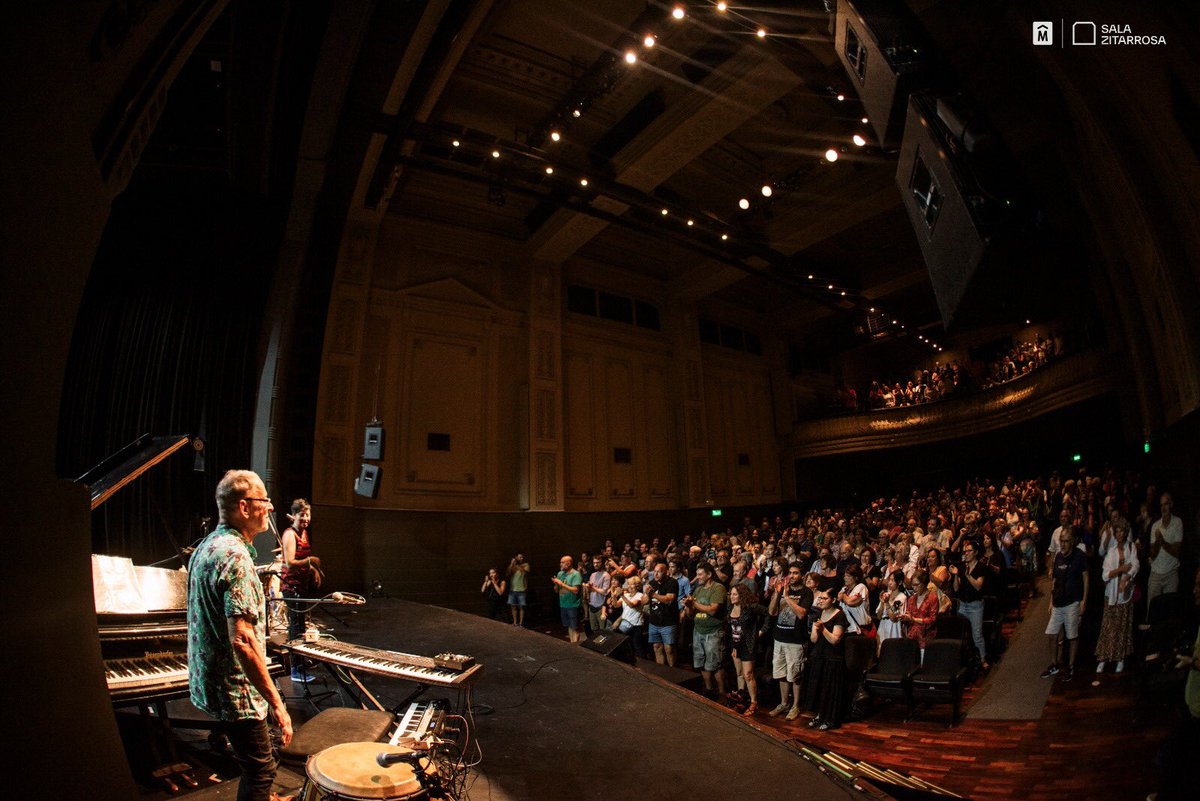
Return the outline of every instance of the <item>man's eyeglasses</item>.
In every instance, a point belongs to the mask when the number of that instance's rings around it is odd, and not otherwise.
[[[250,502],[259,502],[267,504],[271,503],[271,498],[264,498],[250,497],[248,496],[241,499],[242,500]]]

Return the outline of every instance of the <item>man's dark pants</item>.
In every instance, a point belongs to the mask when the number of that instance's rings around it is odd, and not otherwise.
[[[235,721],[225,721],[221,727],[229,740],[242,774],[238,788],[237,801],[269,801],[277,767],[274,756],[266,720],[247,719]]]

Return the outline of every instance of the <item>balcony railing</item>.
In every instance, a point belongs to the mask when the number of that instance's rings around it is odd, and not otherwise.
[[[793,432],[792,450],[795,459],[859,451],[908,446],[959,437],[1001,428],[1051,412],[1109,392],[1116,389],[1118,370],[1110,353],[1095,350],[1064,358],[1010,382],[963,398],[922,405],[884,409],[841,417],[820,419],[800,423]]]

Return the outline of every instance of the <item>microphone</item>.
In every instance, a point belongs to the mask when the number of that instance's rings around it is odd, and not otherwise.
[[[344,593],[336,591],[328,596],[334,603],[349,605],[362,605],[367,602],[363,597],[352,593]]]
[[[422,754],[415,752],[405,752],[393,753],[381,752],[376,759],[377,763],[382,767],[386,768],[402,762],[418,767]]]

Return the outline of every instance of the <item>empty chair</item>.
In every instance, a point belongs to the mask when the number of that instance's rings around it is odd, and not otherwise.
[[[937,620],[937,629],[938,639],[946,639],[963,640],[971,637],[970,624],[964,617],[952,615],[940,615]]]
[[[882,641],[880,657],[877,666],[866,674],[864,689],[873,698],[903,699],[906,703],[906,718],[911,717],[912,711],[911,681],[920,666],[920,651],[918,642],[905,638],[890,638]]]
[[[1003,649],[1002,615],[998,598],[994,596],[984,596],[983,633],[985,644],[988,651],[988,655],[994,659]]]
[[[955,725],[959,717],[962,696],[967,672],[962,662],[963,644],[961,639],[937,639],[927,643],[923,665],[911,678],[911,698],[915,701],[952,704],[953,715],[950,725]]]
[[[1014,612],[1018,621],[1023,620],[1022,605],[1022,590],[1023,576],[1019,568],[1012,567],[1003,569],[1001,575],[1000,597],[1002,612],[1006,615]]]

